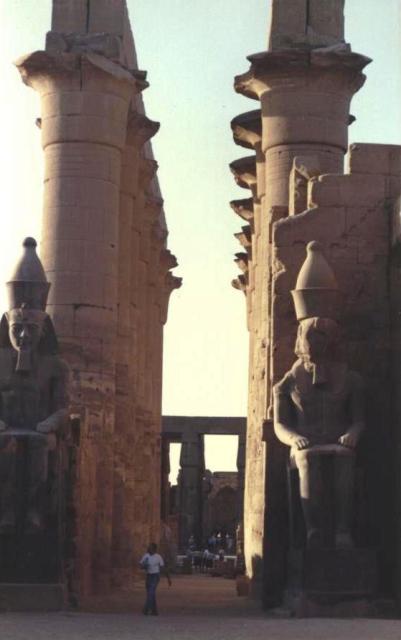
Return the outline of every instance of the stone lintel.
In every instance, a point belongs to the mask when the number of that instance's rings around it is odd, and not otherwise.
[[[349,45],[341,44],[341,45],[308,51],[304,49],[288,49],[276,51],[265,51],[248,56],[251,66],[248,72],[235,77],[234,84],[235,91],[252,99],[260,99],[261,95],[269,88],[282,83],[284,77],[288,83],[288,76],[295,78],[299,75],[301,82],[304,75],[312,73],[323,76],[329,71],[340,73],[349,79],[354,93],[360,89],[366,79],[362,72],[365,66],[371,62],[370,58],[351,51]]]
[[[160,127],[160,123],[149,119],[144,114],[131,110],[128,116],[127,131],[127,144],[131,146],[141,147],[151,138],[157,133]]]
[[[246,433],[246,424],[247,420],[245,417],[199,416],[168,416],[166,415],[162,417],[162,428],[163,434],[172,442],[179,442],[183,439],[187,439],[187,434],[196,434],[200,435],[205,434],[238,435],[244,437]]]
[[[254,202],[253,198],[249,198],[245,199],[240,199],[231,201],[230,204],[231,207],[235,212],[238,215],[245,221],[252,221],[254,218]]]
[[[256,109],[236,116],[231,122],[231,127],[233,134],[234,142],[239,145],[253,150],[259,142],[260,144],[262,137],[262,122],[261,109]]]
[[[246,156],[230,163],[229,166],[239,187],[251,189],[256,183],[257,178],[256,175],[256,156]]]

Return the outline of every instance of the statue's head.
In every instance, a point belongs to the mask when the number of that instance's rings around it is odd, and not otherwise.
[[[50,285],[47,281],[43,267],[36,253],[36,241],[32,238],[26,238],[23,243],[24,252],[17,264],[10,279],[7,283],[7,289],[9,301],[9,311],[3,315],[0,324],[0,347],[12,347],[18,354],[18,358],[16,370],[23,371],[29,370],[31,366],[31,357],[34,352],[55,352],[57,348],[57,341],[51,320],[45,311]]]
[[[9,339],[12,347],[17,351],[29,351],[37,349],[42,335],[44,322],[47,314],[39,310],[27,308],[24,304],[18,309],[13,309],[6,314],[9,330]]]
[[[337,360],[341,360],[340,346],[342,345],[340,328],[336,321],[329,318],[311,317],[300,322],[298,329],[295,351],[297,356],[304,362],[310,364],[322,364],[329,361]]]
[[[299,323],[295,348],[296,355],[307,365],[319,366],[331,361],[343,361],[342,342],[342,335],[338,321],[342,307],[342,295],[340,291],[334,274],[323,253],[322,247],[319,242],[313,241],[307,244],[307,256],[299,272],[295,288],[292,292],[297,319]],[[319,374],[316,379],[325,378]]]

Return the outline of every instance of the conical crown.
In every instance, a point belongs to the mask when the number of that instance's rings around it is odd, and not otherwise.
[[[327,261],[322,252],[322,247],[319,242],[313,241],[307,245],[307,256],[300,270],[296,284],[296,288],[292,292],[297,319],[301,320],[312,317],[322,317],[336,319],[339,317],[341,308],[341,292],[339,291],[338,284],[333,271]]]
[[[9,280],[6,285],[7,289],[10,310],[19,308],[24,304],[27,308],[45,311],[50,284],[47,280],[42,264],[36,253],[36,248],[37,244],[34,238],[27,237],[23,243],[23,253],[16,265]]]

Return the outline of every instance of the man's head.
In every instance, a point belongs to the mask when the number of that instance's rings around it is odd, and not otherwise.
[[[149,544],[148,548],[148,552],[152,555],[157,552],[157,544],[153,542]]]

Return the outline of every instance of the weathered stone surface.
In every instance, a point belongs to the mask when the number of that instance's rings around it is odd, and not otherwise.
[[[252,228],[252,259],[247,262],[248,271],[237,279],[236,286],[245,291],[249,334],[249,395],[247,437],[247,469],[245,485],[245,556],[252,589],[261,587],[262,571],[255,569],[264,565],[263,596],[269,607],[279,603],[286,583],[285,559],[289,532],[282,505],[286,503],[286,454],[272,433],[274,414],[271,395],[272,387],[291,365],[295,333],[295,319],[288,295],[302,261],[306,244],[313,239],[320,240],[338,275],[339,283],[349,300],[344,307],[345,329],[348,334],[350,364],[367,379],[368,427],[361,451],[369,470],[366,494],[370,513],[380,513],[386,523],[380,531],[370,515],[360,539],[367,545],[374,543],[381,548],[379,573],[386,584],[390,583],[391,547],[390,506],[379,502],[378,491],[390,491],[390,464],[379,472],[369,451],[378,450],[388,462],[391,426],[386,426],[384,439],[374,436],[375,424],[390,425],[392,412],[399,417],[383,381],[390,379],[389,352],[394,353],[398,323],[395,319],[399,310],[398,267],[394,266],[385,274],[392,261],[399,266],[398,240],[390,252],[390,233],[398,237],[400,178],[399,147],[392,145],[351,145],[347,174],[343,175],[344,154],[347,150],[351,98],[364,84],[363,70],[370,60],[354,52],[344,42],[343,1],[278,0],[272,2],[272,19],[269,50],[249,56],[251,69],[234,80],[236,91],[254,100],[259,100],[262,114],[261,153],[265,163],[258,162],[258,141],[256,147],[256,187],[252,186],[254,218]],[[232,122],[236,143],[250,145],[255,140],[248,113]],[[233,209],[245,218],[240,203],[234,203]],[[237,181],[242,178],[237,164]],[[379,478],[373,490],[375,472]]]

